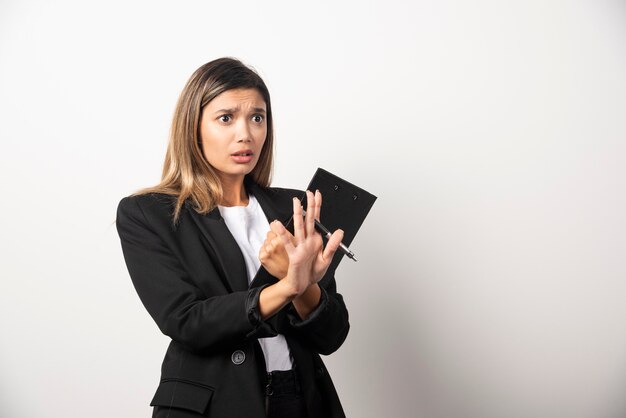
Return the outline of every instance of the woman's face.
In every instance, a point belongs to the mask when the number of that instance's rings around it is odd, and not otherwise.
[[[234,180],[241,178],[252,171],[256,164],[267,135],[266,104],[258,90],[251,88],[228,90],[217,96],[203,108],[200,123],[200,133],[203,154],[223,182],[229,184]]]

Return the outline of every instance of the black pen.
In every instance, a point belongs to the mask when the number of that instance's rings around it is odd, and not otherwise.
[[[332,233],[322,224],[315,218],[315,227],[325,238],[330,239]],[[339,249],[349,258],[355,261],[358,261],[355,256],[353,252],[346,246],[341,242],[339,245]],[[302,209],[303,215],[306,215],[306,210]]]

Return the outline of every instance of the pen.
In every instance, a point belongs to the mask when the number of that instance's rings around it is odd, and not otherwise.
[[[327,228],[316,219],[315,224],[316,229],[326,238],[329,239],[332,234]],[[357,260],[354,253],[346,246],[341,242],[339,248],[346,256],[356,262]],[[306,215],[306,210],[302,209],[303,215]]]

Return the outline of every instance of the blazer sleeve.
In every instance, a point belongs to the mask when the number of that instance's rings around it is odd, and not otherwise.
[[[161,236],[150,226],[135,197],[124,197],[118,205],[116,224],[126,264],[134,286],[142,302],[162,332],[193,351],[216,350],[226,349],[242,342],[247,338],[252,338],[276,335],[272,327],[262,321],[258,308],[259,294],[263,287],[220,295],[205,295],[199,287],[195,285],[189,274]]]
[[[334,275],[329,274],[319,282],[321,293],[320,305],[303,321],[294,308],[290,303],[287,313],[290,329],[290,334],[308,347],[321,354],[326,355],[333,353],[343,344],[348,334],[350,326],[348,312],[341,294],[337,293]]]

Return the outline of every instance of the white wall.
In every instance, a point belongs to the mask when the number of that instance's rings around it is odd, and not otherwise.
[[[0,221],[0,417],[149,417],[148,403],[158,382],[160,364],[167,342],[142,307],[129,279],[113,222],[120,198],[159,179],[172,110],[186,79],[200,64],[224,55],[236,56],[258,69],[272,91],[277,131],[275,185],[303,188],[318,165],[370,190],[380,197],[352,246],[361,261],[341,264],[337,282],[350,308],[352,329],[345,345],[326,360],[349,417],[498,418],[617,418],[626,416],[626,96],[626,5],[620,1],[414,1],[293,2],[5,1],[0,2],[0,185],[3,194]]]

